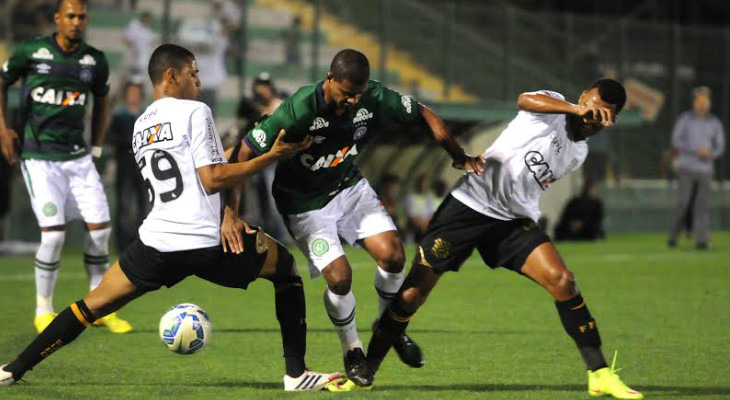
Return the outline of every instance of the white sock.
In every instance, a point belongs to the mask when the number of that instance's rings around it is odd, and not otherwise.
[[[108,268],[109,264],[108,244],[111,232],[111,228],[106,228],[102,229],[88,231],[84,239],[84,264],[89,280],[90,291],[96,288],[100,283],[104,274]]]
[[[35,266],[36,297],[37,301],[36,312],[36,316],[46,312],[54,313],[53,304],[53,296],[56,283],[58,276],[58,269],[60,265],[60,256],[65,238],[65,231],[51,231],[45,232],[41,231],[41,243],[36,253]]]
[[[397,273],[391,273],[386,271],[378,266],[376,269],[375,278],[375,287],[379,297],[379,311],[378,318],[382,315],[386,308],[395,297],[405,279],[405,268]]]
[[[326,289],[324,295],[324,302],[326,311],[338,334],[341,343],[343,354],[345,354],[350,350],[356,348],[362,348],[362,343],[359,339],[356,326],[355,311],[356,302],[352,290],[345,295],[338,295]]]

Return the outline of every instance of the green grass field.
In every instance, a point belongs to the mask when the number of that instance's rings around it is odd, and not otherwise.
[[[137,399],[180,398],[248,399],[261,398],[334,398],[338,394],[322,393],[289,394],[282,391],[283,364],[271,284],[263,281],[254,283],[247,292],[217,287],[193,277],[175,287],[151,293],[129,305],[120,313],[136,326],[133,334],[113,335],[100,328],[88,329],[76,342],[58,352],[25,376],[28,383],[0,389],[1,398]],[[699,253],[686,243],[673,250],[666,249],[663,234],[615,235],[605,242],[593,244],[560,244],[559,249],[573,271],[601,331],[608,358],[618,349],[622,378],[649,398],[730,399],[730,232],[715,233],[712,250]],[[391,354],[381,368],[372,392],[345,394],[348,398],[436,399],[538,399],[587,398],[585,370],[571,340],[564,334],[549,294],[534,284],[510,271],[486,269],[476,255],[456,274],[447,274],[411,325],[410,333],[424,347],[427,363],[424,368],[412,371]],[[21,258],[0,258],[0,361],[10,360],[35,336],[32,321],[35,300],[31,257]],[[167,308],[181,302],[193,302],[208,310],[213,322],[213,339],[208,348],[195,356],[179,356],[166,350],[157,335],[157,321]],[[323,279],[305,279],[308,310],[308,364],[315,370],[342,370],[339,342],[322,307]],[[349,256],[354,268],[354,289],[358,302],[358,322],[363,342],[369,341],[369,328],[377,310],[373,279],[374,264],[362,249],[350,249]],[[87,288],[79,251],[65,253],[55,300],[57,310],[81,297]],[[294,251],[300,266],[305,265],[299,251]]]

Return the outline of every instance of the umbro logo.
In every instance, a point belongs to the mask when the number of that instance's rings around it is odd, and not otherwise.
[[[313,131],[328,127],[329,126],[329,122],[325,120],[325,119],[321,117],[316,117],[318,118],[315,118],[312,124],[308,130]]]
[[[79,63],[82,65],[92,66],[96,65],[96,61],[95,60],[91,55],[87,54],[79,60]]]
[[[52,67],[49,64],[43,63],[36,65],[37,72],[40,74],[49,74]]]
[[[326,138],[327,137],[321,136],[315,136],[314,135],[313,140],[316,144],[321,144]]]
[[[401,102],[405,109],[408,114],[409,114],[412,112],[412,108],[411,101],[410,97],[403,95],[401,97]]]
[[[35,59],[52,60],[54,59],[54,57],[47,48],[43,47],[41,48],[40,48],[30,56]]]

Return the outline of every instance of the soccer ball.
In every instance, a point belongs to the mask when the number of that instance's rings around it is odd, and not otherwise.
[[[161,339],[168,349],[176,353],[186,355],[192,354],[201,350],[210,341],[212,328],[208,315],[203,309],[194,304],[187,303],[183,303],[170,308],[161,318],[159,326],[159,333]]]

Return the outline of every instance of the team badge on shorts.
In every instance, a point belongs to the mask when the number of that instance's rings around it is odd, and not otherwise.
[[[323,255],[329,251],[329,246],[328,242],[324,239],[320,238],[316,238],[311,244],[311,248],[312,252],[315,256],[319,257]]]
[[[43,210],[43,214],[47,217],[52,217],[56,215],[57,213],[57,209],[56,205],[52,202],[47,202],[43,207],[42,212]]]
[[[433,255],[437,258],[442,259],[449,257],[450,251],[450,243],[440,238],[434,239],[434,243],[431,250]]]

